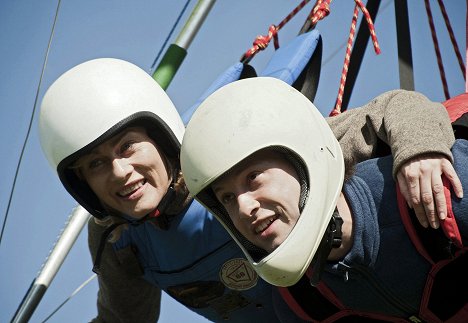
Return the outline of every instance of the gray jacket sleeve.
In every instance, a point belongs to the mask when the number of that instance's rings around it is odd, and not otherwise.
[[[131,250],[125,250],[117,256],[109,242],[107,242],[103,253],[100,268],[101,273],[98,276],[99,289],[97,297],[97,302],[98,316],[91,321],[94,323],[126,323],[142,322],[154,323],[159,319],[161,294],[160,289],[147,282],[142,278],[141,271],[136,257]],[[88,240],[90,252],[94,262],[104,228],[96,224],[92,218],[88,221]]]
[[[400,167],[408,160],[419,155],[434,153],[444,154],[449,160],[454,161],[450,150],[455,140],[450,120],[444,106],[440,103],[433,102],[420,93],[402,90],[395,90],[380,95],[367,104],[357,109],[352,109],[334,117],[326,119],[340,143],[346,162],[356,163],[374,157],[379,139],[389,145],[394,159],[393,174],[395,178]]]

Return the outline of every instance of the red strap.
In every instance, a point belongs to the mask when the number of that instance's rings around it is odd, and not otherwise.
[[[303,320],[308,321],[313,321],[313,320],[302,308],[291,294],[288,288],[282,287],[278,287],[279,289],[280,294],[284,300],[293,312]]]
[[[406,201],[403,196],[398,185],[397,186],[397,200],[401,218],[407,232],[409,236],[419,253],[430,263],[434,266],[434,263],[431,257],[426,250],[423,245],[421,241],[417,238],[418,236],[417,232],[411,220]]]
[[[443,102],[442,103],[446,108],[452,123],[455,121],[464,114],[468,112],[468,93],[464,93]]]
[[[444,176],[442,178],[444,185],[444,191],[446,199],[447,207],[447,215],[446,220],[440,221],[440,225],[445,234],[452,242],[455,246],[459,248],[463,248],[463,245],[461,237],[452,208],[450,187],[451,187],[449,180]]]
[[[457,248],[463,248],[462,240],[460,234],[452,208],[450,187],[451,187],[449,180],[444,175],[442,178],[444,186],[444,193],[446,198],[447,208],[447,216],[445,220],[440,221],[440,225],[444,233],[452,242]],[[414,245],[421,255],[432,264],[435,264],[426,250],[418,237],[417,232],[411,220],[407,204],[397,184],[397,201],[402,221]]]

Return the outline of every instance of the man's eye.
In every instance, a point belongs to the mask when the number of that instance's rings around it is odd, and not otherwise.
[[[234,199],[234,195],[232,194],[223,194],[221,198],[221,202],[224,204],[228,204]]]
[[[104,164],[104,161],[101,159],[93,159],[95,160],[91,160],[88,164],[88,168],[91,169],[95,169]]]
[[[248,180],[250,181],[254,181],[258,177],[260,173],[258,172],[252,172],[254,173],[250,173],[248,176]]]

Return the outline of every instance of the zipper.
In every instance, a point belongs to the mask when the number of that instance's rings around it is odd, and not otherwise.
[[[407,316],[417,314],[419,313],[419,309],[411,307],[397,297],[377,282],[374,276],[369,274],[367,268],[361,265],[350,267],[340,262],[339,270],[343,273],[346,282],[349,278],[349,273],[355,272],[365,278],[366,281],[377,291],[384,301],[403,313]]]

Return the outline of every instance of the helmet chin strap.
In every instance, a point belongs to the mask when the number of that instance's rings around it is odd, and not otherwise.
[[[143,222],[150,219],[159,217],[166,210],[167,206],[171,204],[175,197],[175,195],[174,182],[172,182],[168,188],[167,192],[166,193],[163,197],[155,210],[151,212],[137,222]]]
[[[170,184],[165,194],[162,198],[157,207],[142,218],[136,221],[132,221],[126,220],[130,225],[138,225],[146,221],[150,221],[159,228],[164,230],[168,228],[169,223],[167,218],[163,218],[162,216],[165,212],[167,208],[174,200],[176,196],[175,187],[175,180],[177,177],[176,175],[178,172],[177,168],[172,170],[172,179]]]
[[[332,249],[340,247],[342,243],[342,228],[343,220],[340,215],[336,207],[328,226],[315,255],[312,261],[312,275],[310,278],[310,284],[315,287],[317,286],[320,281],[327,259]]]
[[[176,168],[170,167],[172,175],[171,182],[165,194],[162,198],[155,210],[154,210],[138,221],[141,223],[145,221],[150,221],[160,229],[167,230],[169,225],[169,220],[167,216],[163,216],[168,206],[173,202],[176,197],[175,184],[177,178],[178,170],[177,166]]]

